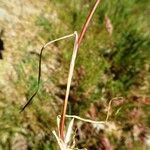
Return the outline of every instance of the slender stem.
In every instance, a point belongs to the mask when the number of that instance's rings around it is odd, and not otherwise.
[[[82,30],[79,36],[78,43],[78,47],[79,47],[84,36],[88,26],[93,15],[97,7],[100,2],[100,0],[97,0],[94,6],[89,14],[85,23],[83,26]]]
[[[40,56],[39,63],[39,67],[38,80],[37,87],[36,91],[35,91],[27,102],[23,107],[20,112],[24,111],[27,106],[31,103],[33,99],[36,95],[38,92],[40,86],[41,74],[41,69],[42,57],[43,51],[46,47],[55,42],[65,39],[69,38],[75,35],[76,31],[75,33],[64,36],[60,38],[58,38],[47,43],[43,46],[42,47],[40,51],[40,55],[38,56]]]
[[[45,48],[51,44],[58,41],[69,38],[75,35],[75,33],[71,34],[70,34],[56,39],[49,42],[44,45],[44,49]]]
[[[97,0],[94,6],[89,14],[85,23],[83,26],[82,30],[80,34],[79,38],[76,38],[77,41],[75,41],[74,49],[71,62],[69,71],[68,80],[66,94],[64,103],[61,117],[60,126],[60,136],[63,141],[64,139],[64,130],[65,118],[67,107],[68,100],[70,88],[72,78],[74,69],[75,61],[77,52],[81,42],[84,36],[90,21],[100,1],[101,0]]]
[[[71,83],[72,78],[75,64],[75,61],[77,53],[78,48],[77,46],[78,36],[77,32],[73,33],[75,34],[75,39],[73,52],[71,61],[70,66],[68,78],[67,87],[66,92],[65,99],[62,112],[60,124],[60,135],[61,139],[64,139],[64,128],[65,118],[67,107],[68,100],[69,94]]]
[[[95,124],[102,124],[106,125],[106,121],[96,121],[88,119],[85,119],[75,115],[65,115],[66,118],[72,118],[77,119],[81,121]],[[59,115],[58,117],[60,117]]]

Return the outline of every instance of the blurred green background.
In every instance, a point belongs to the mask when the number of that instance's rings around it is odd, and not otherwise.
[[[100,130],[97,131],[92,125],[77,121],[75,126],[76,134],[76,145],[80,148],[84,147],[90,150],[148,150],[150,147],[150,106],[150,29],[149,31],[150,23],[149,19],[150,11],[150,0],[114,0],[112,1],[106,0],[101,2],[95,13],[78,53],[73,80],[71,88],[67,113],[94,120],[105,120],[107,114],[109,101],[111,105],[109,121],[111,122],[112,126],[110,131]],[[56,117],[60,114],[65,94],[69,65],[71,57],[73,45],[73,38],[53,44],[44,51],[42,61],[42,75],[40,89],[32,104],[22,113],[19,111],[33,93],[37,86],[38,64],[40,49],[44,43],[59,37],[72,33],[76,31],[80,32],[88,14],[94,4],[94,0],[45,0],[41,1],[35,0],[0,0],[0,30],[3,31],[0,38],[4,45],[4,50],[0,51],[4,58],[0,60],[0,149],[25,150],[29,149],[53,150],[58,149],[56,141],[51,131],[56,128]]]

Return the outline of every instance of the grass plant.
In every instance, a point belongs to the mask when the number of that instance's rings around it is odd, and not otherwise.
[[[82,150],[85,146],[87,149],[94,150],[94,149],[115,149],[116,150],[134,149],[133,150],[149,149],[148,141],[149,141],[150,50],[149,52],[150,38],[149,38],[149,1],[145,0],[144,1],[132,0],[114,0],[115,1],[106,0],[102,1],[100,7],[97,7],[83,42],[81,41],[87,26],[82,27],[93,2],[88,0],[76,1],[76,0],[46,0],[41,2],[43,4],[40,10],[42,9],[41,14],[35,16],[32,25],[28,26],[28,23],[17,27],[18,32],[15,33],[15,27],[13,33],[9,33],[10,26],[4,31],[4,44],[6,50],[4,51],[4,63],[2,60],[0,65],[0,74],[2,79],[0,85],[0,149],[12,149],[12,146],[16,150],[21,148],[16,145],[24,145],[28,149],[60,150],[62,147],[73,149],[77,148]],[[34,97],[35,99],[34,103],[24,111],[20,115],[19,110],[21,104],[23,106],[27,100],[29,100],[26,106],[23,109],[32,101],[32,98]],[[5,74],[3,73],[5,65],[8,59],[9,61],[12,60]],[[15,35],[22,35],[24,29],[27,34],[22,36],[27,38],[20,37],[15,39]],[[69,50],[72,49],[72,39],[75,37],[73,54],[72,56],[72,51]],[[7,58],[7,53],[12,53],[12,56],[10,60]],[[74,56],[76,55],[77,47],[80,48],[76,60]],[[42,47],[41,53],[38,50],[43,43],[48,43]],[[36,97],[33,96],[31,99],[28,97],[33,93],[37,93]],[[68,70],[72,68],[67,82]],[[54,116],[58,116],[57,126],[55,121]],[[13,35],[14,38],[5,37],[5,35]],[[61,35],[68,35],[57,40]],[[37,87],[37,70],[39,70]],[[79,38],[75,30],[79,31]],[[69,68],[70,59],[73,58]],[[102,122],[98,122],[96,120],[104,120]],[[62,111],[62,105],[65,105]],[[24,6],[29,2],[26,1]],[[33,35],[33,31],[37,33]],[[11,44],[9,42],[12,41],[13,44]],[[32,0],[33,5],[35,2]],[[52,41],[54,38],[56,41]],[[39,66],[37,64],[39,60]]]

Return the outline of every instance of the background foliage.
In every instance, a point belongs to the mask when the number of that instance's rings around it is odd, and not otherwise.
[[[77,130],[76,137],[76,143],[80,148],[85,147],[92,150],[97,149],[124,149],[148,149],[148,140],[150,140],[149,128],[150,122],[149,116],[150,92],[150,49],[149,16],[150,2],[147,0],[137,1],[139,0],[116,0],[112,1],[106,0],[101,2],[94,16],[84,39],[79,50],[76,63],[75,72],[70,94],[68,110],[68,114],[73,114],[84,118],[88,117],[95,120],[105,120],[108,108],[108,103],[112,100],[109,120],[111,121],[114,129],[109,132],[103,131],[96,131],[91,125],[83,123],[79,126],[76,122],[76,128],[82,132],[83,136]],[[44,42],[72,33],[76,30],[79,33],[81,29],[89,11],[93,5],[93,1],[85,0],[80,1],[74,0],[46,0],[42,2],[35,1],[29,2],[23,2],[24,7],[30,8],[27,3],[39,10],[38,15],[34,14],[26,19],[23,13],[20,22],[25,18],[28,24],[22,23],[17,23],[18,29],[8,26],[8,31],[2,22],[0,27],[5,30],[3,40],[5,44],[4,60],[1,60],[0,71],[6,70],[5,78],[0,79],[6,83],[1,85],[0,96],[0,149],[42,149],[46,150],[57,149],[56,142],[51,132],[56,126],[56,116],[60,114],[65,92],[69,65],[72,52],[73,40],[63,41],[55,44],[46,50],[43,55],[42,70],[42,78],[40,90],[33,103],[23,113],[19,113],[20,108],[33,93],[37,85],[38,62],[39,50]],[[107,32],[106,23],[106,15],[111,22],[113,29],[112,36]],[[9,38],[9,27],[18,34],[14,41]],[[2,1],[2,9],[7,3],[8,7],[11,4]],[[8,58],[12,59],[9,65],[7,71],[7,65]],[[19,36],[25,30],[21,38]],[[12,45],[13,51],[9,50]]]

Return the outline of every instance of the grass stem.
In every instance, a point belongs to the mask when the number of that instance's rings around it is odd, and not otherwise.
[[[76,38],[74,48],[72,57],[69,71],[67,86],[66,92],[65,99],[62,112],[60,124],[60,136],[63,141],[64,139],[64,130],[65,118],[67,107],[68,100],[70,88],[72,78],[74,69],[75,61],[78,49],[84,36],[88,26],[95,11],[100,1],[101,0],[97,0],[94,6],[88,16],[86,20],[85,24],[84,24],[79,37],[78,39],[76,35]]]

